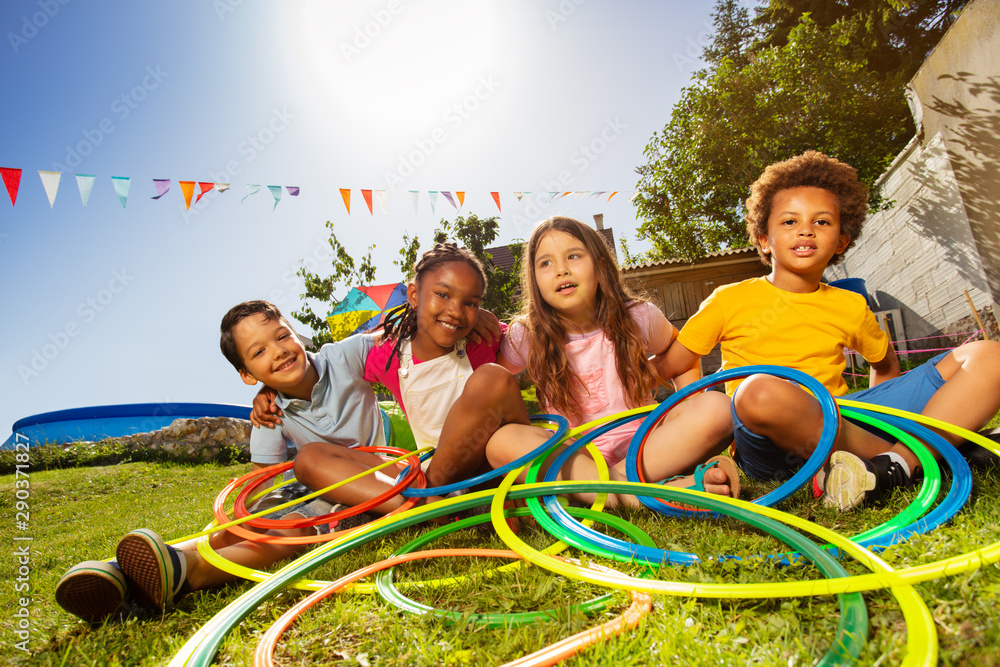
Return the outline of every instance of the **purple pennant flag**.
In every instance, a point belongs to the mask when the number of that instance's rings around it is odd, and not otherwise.
[[[154,186],[156,190],[157,194],[150,199],[158,199],[169,191],[171,184],[171,179],[153,179]]]
[[[300,192],[300,186],[286,186],[287,191],[290,196],[298,196]]]
[[[458,207],[450,191],[441,191],[441,195],[444,196],[458,211]]]

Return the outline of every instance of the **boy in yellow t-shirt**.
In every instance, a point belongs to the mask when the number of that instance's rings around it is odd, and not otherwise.
[[[694,367],[699,357],[721,342],[724,369],[765,363],[799,369],[818,379],[835,396],[846,394],[844,347],[858,351],[871,365],[871,389],[853,394],[851,399],[924,414],[974,431],[980,428],[1000,409],[1000,343],[979,340],[944,353],[902,376],[895,353],[862,296],[821,283],[826,266],[837,263],[859,235],[867,210],[868,190],[850,166],[814,151],[769,166],[752,186],[747,205],[747,230],[771,275],[717,288],[684,327],[662,361],[659,372],[669,378]],[[742,381],[729,382],[737,463],[750,476],[761,480],[787,479],[804,463],[819,442],[823,413],[817,399],[796,384],[768,375],[753,375]],[[906,447],[841,418],[837,448],[824,470],[824,503],[846,510],[892,489],[914,485],[921,476],[916,456]],[[963,439],[949,433],[941,435],[957,445]]]

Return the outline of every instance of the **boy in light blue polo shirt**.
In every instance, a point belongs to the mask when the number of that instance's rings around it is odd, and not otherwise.
[[[276,400],[286,416],[283,423],[275,429],[252,429],[250,447],[254,470],[285,461],[288,443],[298,448],[292,469],[299,482],[263,497],[253,509],[258,510],[297,498],[380,464],[378,455],[347,448],[351,445],[379,446],[385,444],[381,415],[374,392],[364,378],[364,362],[373,345],[373,336],[360,335],[322,347],[317,354],[307,353],[291,327],[272,303],[252,300],[233,307],[222,320],[220,345],[223,353],[249,386],[261,382],[278,391]],[[138,605],[166,611],[187,591],[219,586],[237,578],[211,565],[198,553],[194,542],[169,547],[154,531],[143,529],[130,532],[118,543],[116,562],[86,561],[70,568],[57,585],[56,600],[64,609],[86,620],[96,621],[115,613],[131,593]],[[243,541],[228,534],[212,535],[212,546],[229,561],[252,568],[263,568],[293,555],[305,546]],[[382,493],[364,478],[321,497],[283,510],[281,518],[310,518],[331,513],[347,505],[356,505]],[[345,529],[374,519],[368,513],[340,521],[336,528]],[[379,514],[388,513],[405,501],[398,495],[374,509]],[[268,531],[280,535],[305,535],[314,531],[307,528]],[[314,530],[329,532],[325,525]]]

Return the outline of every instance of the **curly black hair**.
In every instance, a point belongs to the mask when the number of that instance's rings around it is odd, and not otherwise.
[[[746,224],[750,242],[756,247],[763,263],[768,266],[772,265],[770,255],[761,248],[759,237],[767,235],[767,224],[774,196],[782,190],[798,187],[817,187],[827,190],[838,198],[840,206],[841,233],[850,235],[849,249],[860,236],[863,223],[867,215],[868,187],[858,180],[856,169],[847,164],[816,151],[811,150],[784,161],[769,165],[758,179],[751,186],[751,195],[746,202]],[[833,256],[828,264],[833,265],[842,260],[844,252]]]

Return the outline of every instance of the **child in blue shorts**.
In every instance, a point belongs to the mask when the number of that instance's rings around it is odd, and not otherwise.
[[[981,429],[1000,407],[1000,344],[990,341],[975,341],[940,355],[904,375],[887,335],[880,329],[863,296],[822,283],[823,271],[838,261],[859,236],[867,210],[868,191],[852,167],[813,150],[768,167],[752,186],[747,204],[747,231],[771,275],[717,288],[687,323],[661,362],[661,375],[669,378],[696,366],[698,359],[720,342],[724,369],[765,363],[798,369],[818,379],[834,396],[846,395],[844,347],[855,350],[871,365],[871,389],[851,395],[852,399],[919,413],[971,430]],[[816,398],[796,384],[763,373],[726,384],[731,397],[736,461],[749,476],[763,480],[788,479],[805,461],[818,445],[824,415]],[[842,418],[835,452],[821,474],[825,503],[845,511],[898,487],[912,486],[921,476],[916,456],[905,446]],[[941,433],[950,443],[961,444],[962,438],[950,433]]]

